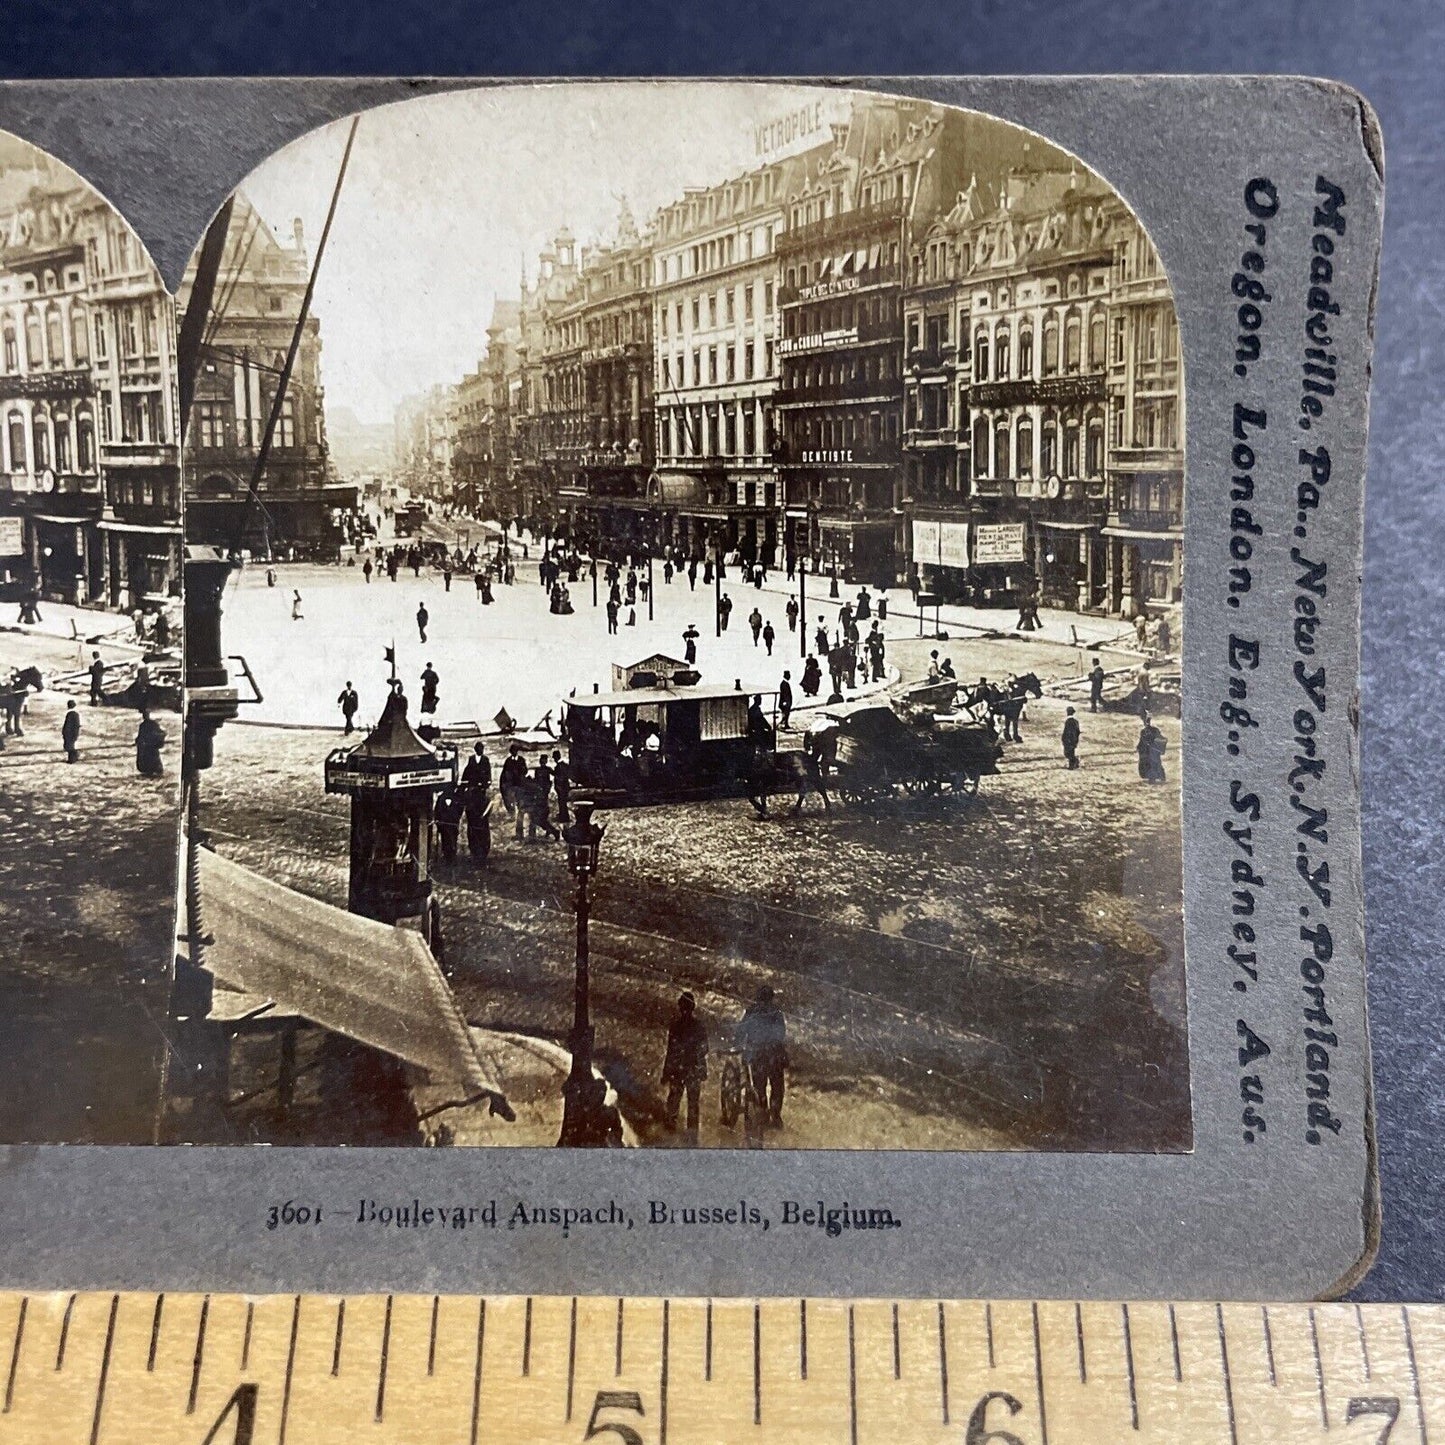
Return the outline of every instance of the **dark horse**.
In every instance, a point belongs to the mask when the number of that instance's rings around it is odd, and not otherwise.
[[[20,669],[13,669],[9,681],[0,688],[0,709],[4,714],[4,735],[23,736],[21,716],[28,693],[32,690],[38,693],[44,690],[44,680],[38,668],[30,666]]]
[[[1029,697],[1042,698],[1042,686],[1035,673],[1030,672],[1022,675],[1011,676],[1003,688],[990,684],[965,690],[963,697],[965,707],[972,709],[985,706],[990,719],[1003,724],[1001,734],[1004,741],[1021,741],[1019,719]]]
[[[802,752],[792,751],[777,753],[761,748],[755,750],[745,779],[747,796],[760,818],[768,818],[768,799],[775,794],[794,793],[796,800],[791,813],[797,815],[809,790],[816,791],[822,799],[825,811],[832,810],[821,769],[815,758]]]

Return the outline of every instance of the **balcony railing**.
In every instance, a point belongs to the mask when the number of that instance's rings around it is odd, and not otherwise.
[[[930,428],[921,426],[908,429],[905,433],[905,447],[912,449],[921,449],[935,447],[956,446],[958,441],[957,428],[945,427]]]
[[[1182,508],[1152,509],[1120,508],[1110,519],[1111,523],[1131,530],[1156,531],[1162,534],[1180,531],[1182,527]]]
[[[851,380],[843,383],[813,387],[808,386],[779,388],[774,394],[774,402],[779,405],[806,405],[865,399],[869,398],[888,401],[897,401],[901,394],[901,385],[896,381]]]
[[[977,382],[966,388],[965,405],[980,407],[1000,407],[1016,405],[1103,401],[1107,394],[1106,375],[1102,372]]]
[[[816,245],[865,232],[878,232],[897,228],[904,214],[906,203],[901,196],[880,206],[854,209],[810,223],[783,230],[778,239],[778,248],[781,253],[804,251]]]
[[[938,346],[913,347],[907,351],[905,365],[910,370],[923,372],[955,367],[957,360],[957,347],[945,344]]]
[[[901,270],[897,265],[885,264],[847,275],[799,286],[781,285],[778,290],[778,302],[780,306],[803,303],[846,295],[867,288],[880,285],[898,285],[901,281]]]

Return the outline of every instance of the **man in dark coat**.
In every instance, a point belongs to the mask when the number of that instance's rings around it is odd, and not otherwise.
[[[344,722],[344,734],[350,734],[354,729],[354,718],[359,708],[359,696],[349,679],[338,697],[338,704],[343,714]]]
[[[461,787],[467,830],[468,850],[475,863],[484,863],[489,856],[491,844],[490,811],[491,806],[490,791],[492,770],[482,742],[478,741],[462,772]]]
[[[150,715],[148,711],[143,708],[135,740],[137,773],[147,777],[159,777],[163,775],[162,748],[166,740],[166,731]]]
[[[1079,765],[1077,751],[1081,733],[1081,729],[1073,707],[1066,709],[1066,718],[1063,725],[1061,737],[1063,752],[1067,767],[1071,770],[1077,769]]]
[[[789,721],[793,703],[793,692],[790,679],[791,675],[790,670],[784,670],[779,686],[777,700],[781,730],[788,730],[790,725]]]
[[[785,1019],[772,988],[765,985],[758,989],[754,1002],[749,1004],[735,1030],[735,1040],[747,1069],[754,1100],[771,1126],[780,1127],[785,1088],[785,1071],[787,1063]]]
[[[558,804],[558,819],[563,824],[569,823],[569,807],[571,775],[569,761],[563,758],[560,750],[554,750],[552,757],[552,769],[553,785]]]
[[[464,805],[460,789],[447,787],[438,796],[435,806],[434,815],[438,836],[442,861],[450,866],[457,861],[459,834]]]
[[[725,592],[718,603],[718,613],[720,629],[723,633],[728,630],[729,620],[733,605],[732,598]]]
[[[439,697],[439,675],[429,660],[420,677],[422,688],[420,712],[424,714],[436,714]]]
[[[72,699],[67,702],[67,708],[62,725],[62,740],[68,764],[78,762],[78,740],[81,729],[81,719],[75,701]]]
[[[507,757],[502,764],[499,782],[502,801],[509,815],[514,814],[517,808],[517,791],[526,783],[527,769],[525,758],[521,755],[519,743],[512,743]]]
[[[420,641],[424,644],[427,640],[427,627],[429,620],[429,614],[424,602],[418,605],[416,617]]]
[[[92,661],[89,666],[90,688],[90,703],[94,705],[104,704],[104,692],[103,688],[105,672],[105,664],[97,650],[92,652]]]
[[[1092,669],[1089,674],[1090,692],[1090,712],[1095,713],[1099,711],[1102,705],[1105,680],[1105,673],[1100,661],[1096,658]]]
[[[661,1077],[668,1090],[665,1114],[668,1130],[676,1131],[680,1104],[685,1094],[687,1103],[686,1130],[692,1141],[696,1142],[699,1125],[701,1085],[707,1079],[708,1037],[706,1027],[697,1016],[695,996],[690,992],[684,992],[678,998],[675,1014],[669,1026],[665,1059]]]

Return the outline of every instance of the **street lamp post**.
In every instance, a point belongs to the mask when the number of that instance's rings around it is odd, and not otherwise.
[[[604,1147],[607,1143],[605,1125],[601,1119],[592,1066],[593,1031],[590,1022],[590,974],[588,928],[590,910],[589,881],[598,868],[600,846],[606,828],[591,821],[595,803],[585,800],[572,804],[573,820],[564,831],[568,854],[568,866],[577,881],[576,902],[576,949],[574,995],[574,1016],[571,1040],[571,1064],[564,1088],[564,1114],[558,1147]]]

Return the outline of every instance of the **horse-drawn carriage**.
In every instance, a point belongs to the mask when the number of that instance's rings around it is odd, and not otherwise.
[[[862,806],[889,798],[899,789],[909,796],[976,795],[982,776],[996,774],[1003,750],[994,727],[962,715],[940,718],[932,714],[916,714],[910,721],[886,701],[868,701],[829,709],[825,715],[828,724],[836,726],[836,754],[830,763],[831,780],[846,805]]]

